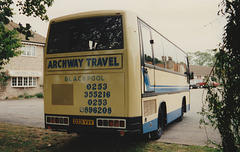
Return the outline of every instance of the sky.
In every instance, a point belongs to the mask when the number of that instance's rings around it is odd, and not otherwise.
[[[138,16],[157,30],[162,34],[181,48],[186,52],[206,51],[207,50],[218,48],[219,44],[222,40],[223,28],[226,23],[225,18],[217,15],[217,14],[220,9],[218,6],[222,0],[55,0],[53,6],[47,9],[47,15],[49,16],[50,20],[54,18],[66,15],[82,12],[97,10],[129,10],[136,13]],[[29,23],[32,25],[32,30],[40,34],[45,37],[48,29],[49,22],[42,21],[39,19],[31,17],[25,17],[16,13],[13,18],[13,22],[21,22],[22,24]]]

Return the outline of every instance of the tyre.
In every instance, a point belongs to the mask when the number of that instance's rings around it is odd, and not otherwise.
[[[162,110],[160,108],[159,112],[158,121],[158,129],[150,133],[150,136],[152,140],[155,140],[160,139],[161,136],[163,131],[164,123],[164,118]]]
[[[182,112],[181,110],[182,113],[180,117],[176,119],[178,120],[175,121],[179,122],[182,121],[184,113],[185,105],[186,104],[182,103],[182,110],[181,108]]]

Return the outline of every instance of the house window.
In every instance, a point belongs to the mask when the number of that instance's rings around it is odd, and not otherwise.
[[[11,79],[12,87],[36,87],[37,85],[37,78],[35,77],[12,77]]]
[[[17,77],[12,77],[12,86],[17,86]]]
[[[36,57],[36,46],[28,45],[26,45],[22,47],[22,56],[29,56]]]
[[[24,86],[28,86],[28,77],[24,77]]]
[[[18,86],[22,86],[23,83],[22,82],[23,78],[22,80],[22,77],[18,77]]]

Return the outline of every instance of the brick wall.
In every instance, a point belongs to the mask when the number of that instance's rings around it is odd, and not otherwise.
[[[7,72],[8,74],[12,73],[9,71],[21,71],[28,71],[29,73],[33,72],[38,73],[38,76],[33,76],[36,77],[37,77],[37,83],[36,87],[12,87],[11,84],[11,78],[7,81],[8,85],[4,88],[0,86],[0,99],[4,99],[6,98],[10,99],[14,99],[20,95],[26,93],[30,95],[33,95],[37,93],[43,92],[43,57],[44,49],[43,51],[44,46],[42,44],[26,43],[23,45],[28,45],[35,46],[36,48],[36,56],[26,56],[20,55],[17,57],[12,58],[8,64],[3,67],[5,68],[1,71]],[[9,75],[12,77],[22,77],[19,75],[13,76],[15,75]],[[24,76],[23,74],[22,78]]]

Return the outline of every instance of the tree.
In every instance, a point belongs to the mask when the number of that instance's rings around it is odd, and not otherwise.
[[[192,53],[188,53],[191,66],[192,65],[197,65],[204,66],[213,67],[216,59],[215,60],[215,55],[216,49],[211,49],[213,50],[208,50],[204,52],[200,51],[199,51]]]
[[[13,12],[12,5],[16,5],[18,7],[19,13],[20,14],[27,16],[31,16],[40,18],[42,21],[47,20],[48,20],[48,16],[46,14],[46,7],[48,7],[52,6],[53,2],[53,0],[19,0],[14,4],[13,0],[1,0],[0,3],[0,70],[2,69],[3,65],[7,64],[10,59],[11,58],[20,54],[20,52],[16,51],[21,45],[21,41],[18,37],[19,32],[20,33],[25,34],[27,41],[29,37],[33,36],[31,33],[30,28],[31,28],[30,24],[26,24],[26,26],[23,26],[23,25],[19,23],[19,27],[13,30],[10,30],[5,27],[10,21],[10,20],[13,16]]]
[[[3,67],[3,65],[7,64],[12,57],[17,56],[22,52],[16,50],[20,47],[21,47],[21,41],[18,37],[20,33],[24,34],[26,39],[28,40],[28,38],[33,36],[30,30],[31,27],[30,24],[26,24],[26,26],[23,26],[23,25],[19,23],[19,27],[15,29],[11,30],[7,29],[5,25],[9,24],[10,20],[13,16],[13,10],[11,6],[15,4],[14,3],[13,0],[1,0],[0,3],[0,71]],[[36,17],[40,18],[42,21],[47,20],[48,20],[48,16],[46,14],[46,8],[44,7],[49,7],[53,4],[53,0],[18,0],[15,5],[17,6],[19,10],[19,14]],[[5,85],[8,77],[7,77],[5,73],[1,73],[0,76],[0,85]]]
[[[240,151],[240,69],[240,45],[239,41],[240,37],[240,0],[223,0],[221,3],[222,8],[219,13],[226,15],[227,23],[224,29],[223,42],[220,49],[216,55],[216,63],[215,65],[216,69],[215,73],[219,79],[222,83],[223,88],[214,89],[209,87],[205,105],[202,109],[201,114],[207,117],[210,121],[210,123],[218,129],[221,135],[222,142],[221,144],[223,151],[228,152],[233,152]],[[205,123],[207,121],[202,121]]]

